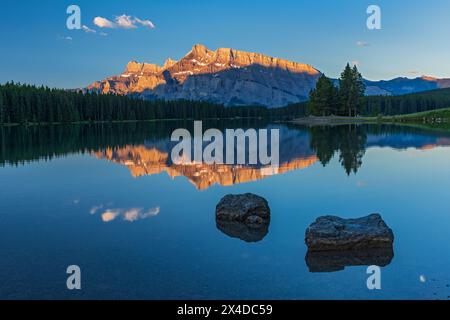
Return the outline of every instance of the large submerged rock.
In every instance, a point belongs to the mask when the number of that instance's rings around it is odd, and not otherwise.
[[[325,251],[334,251],[357,250],[379,248],[392,248],[394,237],[392,230],[388,227],[379,214],[372,214],[368,216],[356,219],[345,219],[334,216],[327,216],[319,217],[315,222],[310,225],[306,231],[305,238],[305,242],[310,252]]]
[[[235,195],[228,195],[222,198],[216,207],[216,224],[219,230],[231,237],[238,238],[247,242],[256,242],[261,240],[267,235],[270,222],[270,209],[267,201],[263,198],[248,192],[247,194]]]

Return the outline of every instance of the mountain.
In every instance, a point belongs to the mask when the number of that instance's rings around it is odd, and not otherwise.
[[[96,82],[87,87],[87,90],[104,93],[131,94],[147,99],[159,98],[168,100],[183,99],[206,101],[223,104],[228,106],[243,105],[262,105],[270,107],[278,107],[307,100],[310,90],[315,87],[316,82],[321,73],[309,65],[267,56],[262,54],[246,52],[227,48],[220,48],[214,51],[210,50],[202,45],[195,45],[190,52],[178,61],[168,59],[163,66],[133,61],[129,62],[125,70],[121,75],[110,77],[104,80]]]
[[[432,77],[427,76],[424,76],[411,79],[404,77],[400,77],[389,80],[373,81],[365,80],[366,86],[366,95],[401,95],[432,90],[436,89],[449,88],[450,86],[450,79],[440,79]]]
[[[321,72],[309,65],[272,57],[257,53],[246,52],[228,48],[220,48],[213,51],[202,45],[194,45],[191,51],[178,61],[168,59],[163,66],[133,61],[129,62],[121,75],[114,76],[95,82],[83,90],[92,92],[131,95],[146,99],[159,99],[170,100],[183,99],[205,101],[231,106],[244,105],[260,105],[270,107],[279,107],[308,100],[309,91],[314,88]],[[401,77],[390,80],[373,81],[365,80],[366,86],[366,95],[400,95],[442,88],[450,88],[450,79],[441,79],[425,76],[412,79]],[[339,80],[333,80],[337,84]]]

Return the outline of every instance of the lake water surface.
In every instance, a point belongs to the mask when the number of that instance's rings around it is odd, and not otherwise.
[[[192,123],[162,122],[152,123],[0,128],[0,298],[124,299],[449,299],[450,292],[450,131],[397,126],[359,125],[311,128],[261,123],[212,122],[203,126],[223,128],[243,127],[280,128],[280,169],[271,173],[258,166],[237,166],[194,164],[174,165],[170,160],[170,136],[175,127],[192,127]],[[381,290],[367,290],[367,260],[349,256],[338,262],[326,257],[312,261],[305,259],[307,251],[304,241],[305,229],[319,216],[330,214],[347,218],[364,216],[375,212],[380,213],[395,235],[393,254],[384,258]],[[268,232],[249,236],[238,231],[218,228],[215,219],[215,206],[225,194],[251,192],[266,198],[271,208],[271,220]],[[69,291],[66,287],[66,268],[70,265],[80,265],[82,290]]]

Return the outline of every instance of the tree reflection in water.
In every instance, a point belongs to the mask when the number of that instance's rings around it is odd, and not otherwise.
[[[365,149],[367,138],[367,134],[364,126],[354,124],[333,126],[316,126],[310,128],[311,139],[310,140],[310,148],[315,151],[320,162],[325,166],[329,163],[336,153],[339,153],[339,160],[348,175],[352,173],[356,173],[362,164],[362,159],[365,153]]]

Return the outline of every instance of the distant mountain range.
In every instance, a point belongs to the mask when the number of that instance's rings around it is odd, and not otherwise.
[[[147,63],[141,63],[134,61],[129,62],[121,75],[114,76],[95,82],[84,89],[86,91],[136,96],[146,99],[163,99],[167,100],[186,99],[213,102],[229,106],[246,105],[261,105],[269,107],[279,107],[308,100],[309,91],[314,88],[317,80],[322,75],[320,71],[309,65],[272,57],[257,53],[252,53],[226,48],[220,48],[213,51],[202,45],[195,45],[190,52],[178,61],[168,59],[163,66]],[[391,80],[373,81],[366,80],[366,95],[398,95],[450,87],[450,79],[440,79],[424,76],[413,79],[399,77]]]
[[[450,88],[450,79],[442,79],[426,76],[421,77],[413,78],[413,79],[402,77],[395,78],[391,80],[387,80],[375,81],[365,80],[366,84],[366,95],[400,95],[413,93],[445,88]]]

